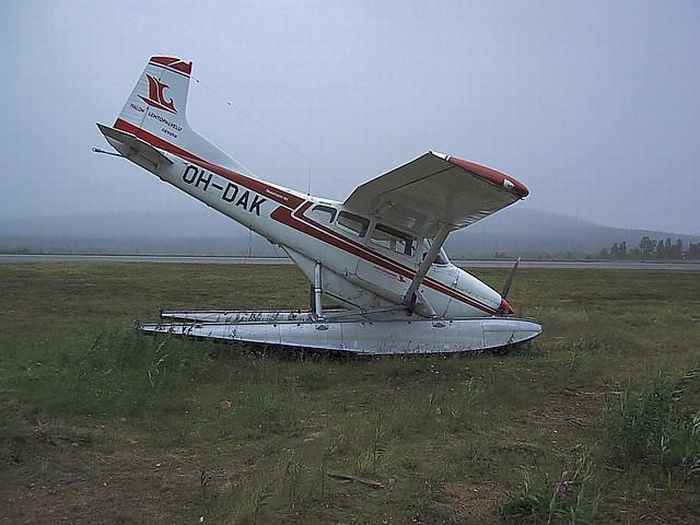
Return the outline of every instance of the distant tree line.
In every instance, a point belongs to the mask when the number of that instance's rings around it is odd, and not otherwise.
[[[603,249],[599,254],[602,258],[621,259],[673,259],[677,260],[694,259],[700,259],[700,242],[696,243],[691,243],[685,248],[682,239],[677,239],[674,243],[670,238],[655,240],[645,235],[640,241],[638,247],[628,249],[626,241],[616,242],[609,248]]]

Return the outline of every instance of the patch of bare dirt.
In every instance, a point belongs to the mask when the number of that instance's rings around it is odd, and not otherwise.
[[[447,483],[437,501],[437,506],[454,517],[456,522],[477,524],[483,522],[493,514],[505,497],[505,492],[497,484],[487,481],[477,483],[461,483],[455,482]]]
[[[172,516],[197,512],[201,473],[193,458],[182,458],[172,453],[163,453],[156,457],[146,449],[126,440],[115,445],[113,450],[105,451],[110,445],[109,440],[98,434],[101,429],[68,435],[53,430],[51,423],[20,414],[18,409],[6,405],[1,408],[5,428],[1,445],[0,482],[0,523],[48,523],[52,524],[172,522]]]

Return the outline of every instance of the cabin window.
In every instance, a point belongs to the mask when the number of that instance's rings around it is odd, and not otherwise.
[[[359,216],[345,211],[341,211],[338,216],[337,225],[343,229],[351,232],[361,237],[363,237],[367,231],[370,222],[365,218]]]
[[[377,222],[372,233],[371,241],[376,244],[393,251],[408,256],[413,256],[415,253],[416,243],[416,239],[407,234],[398,231]]]
[[[309,217],[319,222],[332,223],[335,218],[336,213],[336,209],[329,206],[321,205],[315,205],[308,214]]]

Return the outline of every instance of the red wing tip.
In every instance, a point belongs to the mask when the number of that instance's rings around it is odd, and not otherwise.
[[[190,75],[192,70],[192,62],[185,62],[185,61],[175,57],[159,56],[154,56],[149,59],[149,62],[176,70],[187,75]]]
[[[448,156],[446,160],[450,163],[474,174],[498,186],[500,186],[516,194],[521,198],[523,198],[529,195],[529,190],[523,183],[512,177],[496,170],[479,164],[452,156]]]

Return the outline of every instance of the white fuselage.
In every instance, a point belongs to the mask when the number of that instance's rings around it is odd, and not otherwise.
[[[383,241],[374,233],[378,223],[373,217],[358,217],[339,202],[305,195],[208,162],[187,152],[166,153],[172,164],[163,163],[157,169],[134,158],[135,162],[159,177],[285,249],[309,280],[313,282],[314,268],[319,261],[322,266],[323,293],[348,307],[369,313],[378,312],[383,317],[408,314],[401,300],[429,248],[429,239],[414,239],[410,248],[399,249],[389,241]],[[415,305],[415,314],[450,319],[497,315],[502,296],[478,279],[450,263],[443,256],[432,265],[420,287],[422,300]],[[341,219],[342,211],[360,221],[359,229]],[[128,152],[120,142],[110,140],[111,144],[129,158]]]

